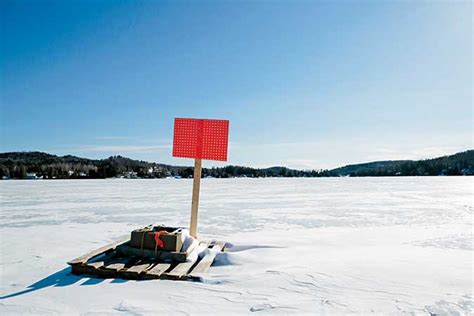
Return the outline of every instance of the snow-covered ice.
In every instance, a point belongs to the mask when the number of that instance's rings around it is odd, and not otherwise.
[[[187,226],[190,214],[192,180],[104,180],[0,181],[1,212],[0,233],[0,314],[206,314],[211,315],[256,314],[396,314],[409,313],[425,315],[434,314],[462,315],[474,313],[473,290],[473,177],[404,177],[400,178],[342,178],[202,179],[199,231],[201,237],[225,240],[233,245],[229,252],[219,255],[210,273],[201,282],[104,280],[71,275],[66,262],[137,228],[152,223]]]

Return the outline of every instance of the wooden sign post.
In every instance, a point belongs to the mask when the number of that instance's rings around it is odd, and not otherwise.
[[[197,224],[198,214],[199,200],[200,188],[202,163],[202,159],[195,158],[194,171],[193,183],[192,200],[191,214],[190,223],[190,233],[192,237],[197,237]]]
[[[227,161],[229,120],[223,120],[197,119],[183,118],[176,118],[174,127],[173,148],[173,157],[195,158],[194,170],[193,187],[191,212],[190,229],[191,236],[197,238],[197,226],[199,199],[200,185],[202,165],[202,159],[212,160]]]

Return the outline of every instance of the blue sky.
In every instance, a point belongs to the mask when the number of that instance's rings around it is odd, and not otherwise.
[[[471,2],[241,1],[4,1],[0,2],[1,19],[0,92],[0,151],[39,150],[61,155],[70,154],[94,158],[103,158],[117,154],[145,160],[176,164],[191,164],[190,160],[171,157],[172,127],[174,117],[218,118],[230,120],[229,163],[259,167],[281,165],[299,168],[328,168],[351,163],[385,159],[408,159],[427,158],[472,148],[472,70],[472,6]],[[205,162],[206,167],[223,163]]]

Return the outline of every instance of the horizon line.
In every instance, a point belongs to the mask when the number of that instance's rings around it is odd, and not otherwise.
[[[422,161],[442,158],[452,156],[458,154],[463,153],[474,150],[474,148],[472,148],[446,155],[423,159],[410,159],[378,160],[348,164],[340,166],[330,169],[314,169],[295,169],[291,168],[281,165],[275,165],[267,167],[252,167],[241,165],[235,165],[229,164],[225,166],[221,167],[216,167],[206,168],[204,169],[220,168],[224,168],[228,166],[242,167],[254,169],[260,169],[281,168],[285,168],[290,170],[303,171],[310,171],[325,170],[330,171],[350,166],[360,165],[381,162],[409,162]],[[71,156],[83,159],[94,160],[105,160],[114,157],[120,157],[132,160],[164,165],[174,167],[193,167],[186,165],[176,165],[164,163],[153,161],[148,161],[140,159],[135,159],[120,155],[122,154],[113,155],[103,158],[96,159],[78,156],[70,154],[62,155],[58,155],[49,153],[44,151],[34,150],[30,150],[28,151],[12,151],[0,152],[0,155],[4,154],[23,153],[36,153],[45,154],[58,157],[62,157]]]

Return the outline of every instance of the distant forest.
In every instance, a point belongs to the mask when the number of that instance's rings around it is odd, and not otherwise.
[[[174,166],[131,159],[120,156],[113,156],[106,159],[94,160],[68,155],[62,157],[41,152],[9,152],[0,154],[0,179],[67,179],[90,178],[110,178],[114,177],[133,178],[160,178],[173,177],[190,178],[193,174],[193,167]],[[374,176],[417,176],[458,175],[474,175],[474,149],[456,154],[432,159],[414,161],[410,160],[382,161],[350,165],[330,170],[297,170],[284,167],[273,167],[261,169],[231,165],[219,168],[203,168],[202,177],[228,178],[235,177],[330,177],[349,176],[353,177]]]

